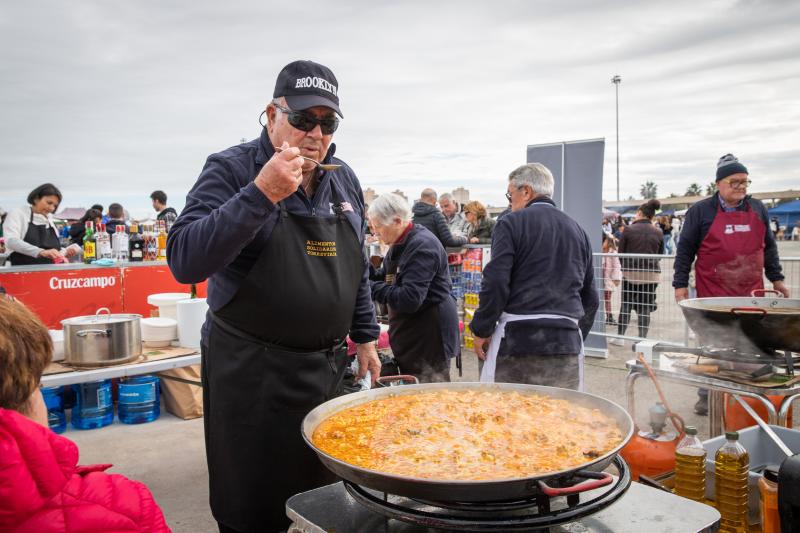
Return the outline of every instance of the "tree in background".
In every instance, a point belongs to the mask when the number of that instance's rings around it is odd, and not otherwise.
[[[671,193],[670,193],[668,197],[671,198],[675,198],[679,196],[675,193],[673,192]]]
[[[708,196],[715,194],[717,191],[717,183],[715,182],[711,182],[706,186],[705,190],[705,194]]]
[[[653,181],[648,181],[640,187],[640,194],[643,199],[653,199],[657,197],[657,186]]]
[[[702,195],[702,191],[701,186],[697,183],[692,183],[687,189],[685,195],[688,196],[698,196]]]

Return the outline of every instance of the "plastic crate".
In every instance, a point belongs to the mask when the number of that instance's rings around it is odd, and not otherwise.
[[[772,464],[780,465],[786,457],[778,447],[764,431],[758,426],[752,426],[738,431],[739,435],[739,441],[748,452],[750,461],[749,488],[749,495],[748,502],[750,523],[754,524],[760,521],[759,511],[760,495],[757,484],[765,467]],[[725,435],[704,441],[703,445],[707,452],[706,463],[706,499],[715,500],[715,463],[714,458],[716,451],[726,442]],[[794,454],[800,453],[800,431],[774,425],[769,426]]]

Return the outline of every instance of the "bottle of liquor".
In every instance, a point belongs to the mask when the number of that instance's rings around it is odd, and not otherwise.
[[[97,259],[96,248],[96,241],[94,233],[94,223],[91,221],[85,221],[85,233],[83,239],[83,261],[88,264]]]
[[[128,255],[129,241],[125,225],[117,225],[113,237],[112,250],[113,248],[113,259],[117,261],[124,262],[128,260]]]
[[[112,259],[112,251],[111,238],[106,230],[106,226],[103,222],[98,225],[98,230],[95,235],[96,245],[96,254],[98,259]]]
[[[152,261],[156,260],[158,253],[158,246],[156,237],[153,231],[153,225],[145,225],[145,230],[143,236],[145,248],[145,261]]]
[[[166,261],[166,251],[167,237],[166,226],[164,221],[158,221],[158,232],[157,237],[158,249],[158,253],[157,260],[162,261]]]
[[[132,224],[130,228],[129,243],[128,251],[129,249],[129,261],[134,262],[140,262],[144,260],[144,239],[138,232],[138,225]]]

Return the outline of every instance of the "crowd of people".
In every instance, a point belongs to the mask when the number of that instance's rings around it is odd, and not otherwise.
[[[111,203],[106,212],[101,204],[94,204],[77,219],[63,219],[55,216],[63,197],[59,188],[49,182],[32,189],[27,198],[27,205],[4,213],[0,225],[0,243],[3,247],[0,251],[9,254],[7,261],[13,266],[40,264],[51,264],[76,261],[80,260],[87,223],[91,221],[96,230],[103,223],[108,234],[113,235],[120,226],[127,232],[134,221],[120,203]],[[167,206],[167,194],[160,190],[155,190],[150,196],[155,215],[154,220],[163,221],[169,229],[177,218],[176,209]]]

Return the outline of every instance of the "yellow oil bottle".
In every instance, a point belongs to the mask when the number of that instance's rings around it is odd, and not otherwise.
[[[748,490],[749,456],[746,450],[738,441],[738,432],[726,432],[727,441],[717,452],[715,456],[715,472],[716,506],[721,515],[720,533],[748,533]]]
[[[676,450],[675,485],[675,494],[699,502],[703,502],[705,498],[706,484],[706,451],[697,435],[697,429],[692,426],[685,426],[685,436],[680,442]]]

